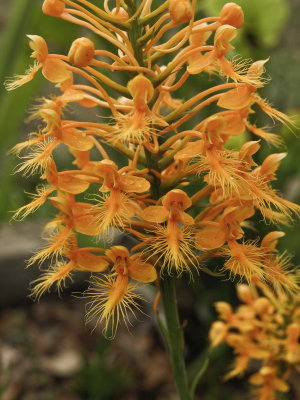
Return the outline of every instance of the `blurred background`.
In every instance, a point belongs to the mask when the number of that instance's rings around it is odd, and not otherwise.
[[[41,243],[40,234],[42,226],[54,213],[50,206],[45,206],[22,223],[10,222],[13,210],[28,202],[28,193],[33,193],[39,177],[24,178],[12,173],[19,160],[6,154],[13,145],[25,139],[34,127],[25,122],[30,110],[36,103],[36,99],[53,93],[53,88],[39,74],[33,81],[15,91],[6,94],[2,84],[0,90],[0,315],[0,400],[7,400],[157,400],[176,400],[170,370],[164,347],[153,320],[143,316],[129,332],[122,328],[114,341],[108,341],[101,336],[100,330],[91,331],[92,327],[84,324],[84,301],[71,295],[72,291],[84,287],[80,276],[60,299],[55,293],[46,296],[37,304],[28,299],[28,285],[39,273],[36,267],[25,270],[24,262]],[[267,73],[273,79],[260,93],[276,107],[295,118],[296,123],[300,125],[300,72],[300,0],[237,0],[245,12],[245,24],[234,43],[238,53],[254,60],[270,58],[267,64]],[[52,52],[66,54],[72,41],[85,33],[81,28],[41,14],[40,0],[0,0],[0,81],[26,70],[31,61],[26,33],[44,36]],[[233,283],[228,280],[202,274],[192,282],[181,282],[179,290],[179,305],[182,319],[186,321],[187,360],[190,365],[190,375],[195,373],[205,350],[209,326],[215,318],[213,303],[219,300],[236,302]],[[246,379],[223,383],[222,378],[233,359],[227,347],[221,347],[215,353],[198,389],[199,400],[245,399]],[[276,126],[271,130],[278,132],[285,139],[285,149],[290,154],[282,163],[275,186],[289,200],[299,203],[300,191],[300,143],[297,128],[293,133],[284,127]],[[300,227],[296,225],[284,229],[287,233],[280,243],[281,250],[286,250],[294,256],[294,264],[298,266],[300,258]],[[200,0],[198,6],[198,16],[218,15],[226,0]],[[190,78],[180,94],[184,98],[190,97],[196,88],[204,89],[213,85],[213,78]],[[257,217],[255,222],[258,229],[256,235],[262,236],[273,228],[280,231],[280,227],[267,226]],[[261,127],[273,122],[258,113],[256,124]],[[259,156],[261,160],[272,151],[281,151],[264,145]],[[299,400],[300,396],[295,386],[287,399]],[[244,141],[250,138],[244,135],[237,140]],[[151,302],[154,293],[146,293]],[[213,271],[217,265],[209,265]],[[151,303],[148,312],[151,317]],[[240,144],[232,142],[233,147]]]

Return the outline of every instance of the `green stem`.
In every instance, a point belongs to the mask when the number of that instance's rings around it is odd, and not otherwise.
[[[186,368],[183,355],[184,351],[184,339],[182,326],[180,324],[176,299],[176,278],[166,276],[161,282],[161,293],[166,322],[166,339],[175,383],[180,399],[181,400],[191,400],[190,392],[189,392]]]
[[[180,400],[193,400],[189,392],[186,368],[183,356],[184,350],[184,340],[182,328],[180,324],[176,301],[175,278],[169,277],[165,277],[161,282],[161,292],[165,315],[166,323],[166,327],[160,325],[160,329],[167,343],[175,384],[180,398]],[[135,58],[142,67],[144,65],[143,61],[142,44],[138,45],[138,41],[142,36],[144,32],[142,26],[150,20],[144,19],[143,23],[137,19],[131,22],[131,28],[128,34],[130,40],[133,46]],[[153,154],[144,147],[146,162],[151,175],[151,170],[155,170],[159,172],[158,162],[159,154]],[[158,199],[162,196],[160,188],[161,184],[160,179],[154,173],[151,185],[152,199]],[[129,15],[133,15],[137,6],[136,1],[132,0],[125,0],[129,8]]]

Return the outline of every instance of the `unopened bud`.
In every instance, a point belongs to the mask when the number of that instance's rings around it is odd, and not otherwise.
[[[129,17],[127,11],[122,7],[117,8],[119,9],[115,8],[112,11],[112,15],[118,18],[120,21],[125,22],[127,21]]]
[[[56,17],[59,17],[65,10],[65,5],[63,1],[57,0],[44,0],[44,2],[42,6],[42,10],[44,14]]]
[[[218,345],[224,341],[227,332],[227,328],[226,324],[220,321],[215,321],[212,325],[209,334],[209,339],[212,347],[214,347]]]
[[[263,297],[259,297],[254,303],[254,307],[255,311],[259,314],[268,314],[272,312],[272,306],[267,298]]]
[[[184,22],[189,22],[193,17],[193,10],[189,0],[170,0],[169,5],[169,11],[171,18],[175,24],[180,24]]]
[[[232,314],[232,308],[229,303],[224,302],[220,301],[222,302],[217,302],[214,304],[217,311],[220,315],[220,319],[221,318],[224,320],[228,320],[228,319]]]
[[[239,28],[244,25],[244,16],[242,8],[236,4],[232,2],[225,4],[221,11],[220,16],[220,21],[222,24],[226,24]]]
[[[69,61],[74,65],[80,67],[85,67],[89,65],[93,58],[95,53],[95,50],[93,42],[89,39],[84,37],[75,40],[72,44],[68,54]]]
[[[237,293],[240,300],[245,303],[251,303],[253,300],[253,296],[251,290],[248,285],[245,284],[241,284],[237,286]]]

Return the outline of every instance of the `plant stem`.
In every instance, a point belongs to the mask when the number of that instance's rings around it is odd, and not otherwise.
[[[160,325],[160,329],[167,343],[175,384],[180,398],[180,400],[192,400],[189,392],[186,368],[183,356],[184,348],[184,340],[182,328],[180,324],[177,307],[175,286],[176,282],[176,278],[166,276],[161,282],[161,292],[165,315],[166,322],[166,326]],[[144,18],[143,23],[134,19],[131,23],[131,28],[128,35],[134,50],[134,55],[140,66],[144,66],[142,48],[138,44],[139,38],[143,36],[144,31],[142,27],[149,19]],[[158,163],[158,155],[151,153],[144,147],[146,162],[149,170],[153,169],[159,172]],[[161,183],[159,178],[153,174],[153,181],[151,185],[152,198],[157,199],[161,197],[160,189]],[[133,15],[137,8],[137,3],[133,0],[127,0],[126,3],[129,7],[129,15]],[[164,10],[168,2],[165,2],[163,6],[159,8],[159,12]],[[156,14],[152,14],[151,18]]]
[[[184,339],[182,327],[180,324],[177,306],[176,295],[176,279],[173,277],[166,276],[161,281],[161,293],[166,322],[166,338],[175,384],[181,400],[191,400],[188,384],[186,368],[183,356],[184,350]]]

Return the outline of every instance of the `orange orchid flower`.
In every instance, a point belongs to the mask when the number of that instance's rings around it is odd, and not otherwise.
[[[135,293],[136,285],[129,282],[129,277],[141,283],[153,282],[157,277],[155,268],[150,264],[144,262],[137,256],[130,257],[129,251],[123,246],[112,246],[106,253],[107,257],[113,264],[113,272],[103,279],[97,278],[92,278],[90,287],[86,292],[85,296],[92,299],[88,304],[89,310],[87,316],[88,321],[98,317],[98,322],[104,322],[104,335],[114,337],[121,318],[123,318],[126,324],[130,323],[128,319],[128,309],[134,314],[133,309],[141,310],[137,300],[143,300],[141,296]]]
[[[171,271],[174,265],[176,271],[180,273],[184,270],[189,270],[191,265],[195,265],[196,261],[191,250],[193,237],[193,234],[190,226],[194,224],[194,219],[184,211],[192,205],[191,201],[184,191],[178,189],[174,189],[166,194],[162,199],[162,206],[150,206],[142,210],[141,217],[148,222],[159,224],[166,222],[166,226],[162,225],[157,225],[154,232],[155,236],[155,242],[154,240],[149,243],[149,250],[152,256],[158,256],[158,261],[162,261],[162,268]]]

